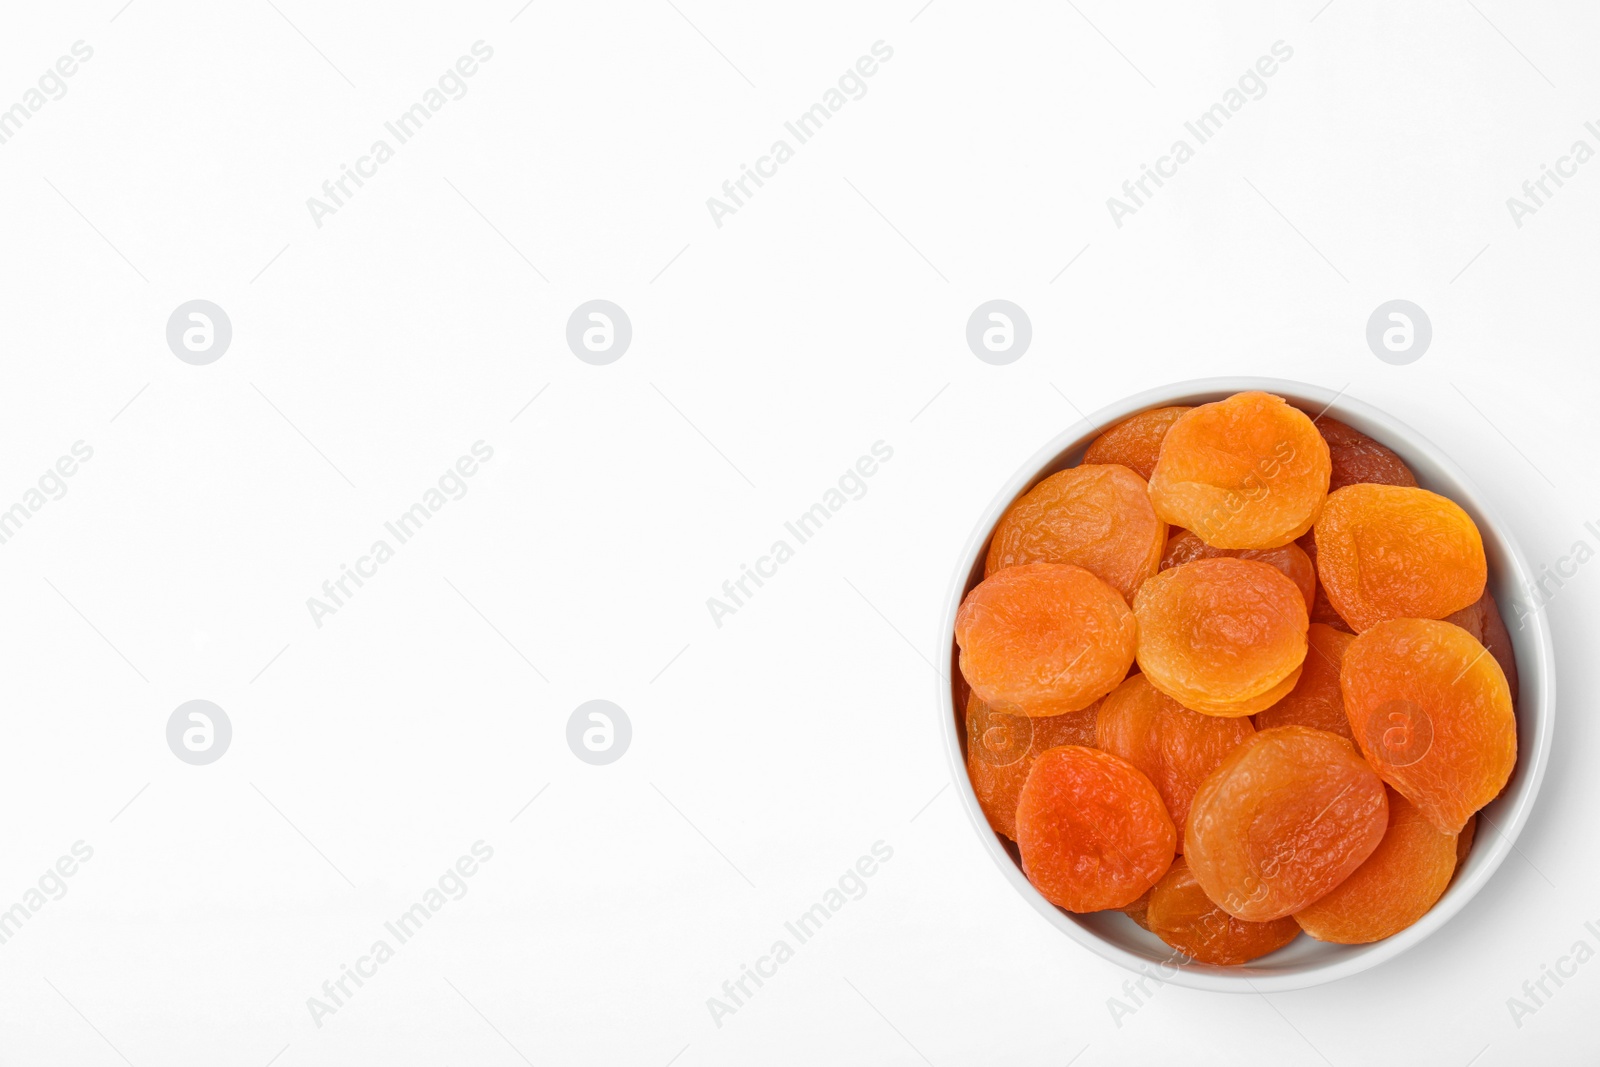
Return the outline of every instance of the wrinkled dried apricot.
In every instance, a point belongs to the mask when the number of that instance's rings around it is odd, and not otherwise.
[[[1166,540],[1167,525],[1155,516],[1144,479],[1123,465],[1081,465],[1050,475],[1009,507],[994,530],[986,560],[986,577],[1008,566],[1030,563],[1069,563],[1085,568],[1129,599],[1143,579],[1156,572]]]
[[[1337,886],[1375,850],[1387,824],[1387,802],[1383,783],[1352,746],[1334,734],[1299,726],[1284,726],[1258,732],[1234,749],[1203,783],[1193,799],[1185,840],[1187,861],[1207,895],[1233,917],[1264,923],[1298,912]]]
[[[1080,746],[1061,746],[1042,753],[1036,760],[1022,789],[1016,815],[1018,847],[1024,872],[1046,900],[1071,912],[1085,912],[1126,907],[1151,888],[1167,870],[1174,856],[1175,828],[1154,785],[1131,764],[1106,752]]]
[[[1331,465],[1329,492],[1357,483],[1373,483],[1415,487],[1417,482],[1411,470],[1397,454],[1372,438],[1324,414],[1313,421],[1329,446]]]
[[[1176,852],[1184,852],[1183,833],[1194,791],[1231,750],[1255,731],[1248,717],[1224,718],[1193,712],[1153,687],[1143,673],[1129,677],[1099,703],[1095,745],[1128,761],[1150,779],[1160,794],[1177,829]]]
[[[1149,485],[1155,511],[1163,520],[1196,533],[1207,543],[1220,548],[1274,548],[1295,540],[1315,523],[1326,496],[1331,468],[1327,444],[1308,416],[1275,396],[1262,392],[1244,392],[1215,403],[1202,405],[1181,416],[1169,429]]]
[[[1401,618],[1440,619],[1477,601],[1483,594],[1488,570],[1480,532],[1466,512],[1449,499],[1422,489],[1362,483],[1348,486],[1330,495],[1315,528],[1318,576],[1335,610],[1359,633],[1384,620]]]
[[[1293,918],[1285,917],[1265,922],[1251,922],[1236,918],[1217,906],[1205,893],[1184,858],[1180,855],[1151,892],[1146,914],[1147,928],[1170,946],[1197,962],[1215,965],[1239,965],[1266,955],[1288,944],[1300,933],[1300,927]]]
[[[1138,663],[1151,684],[1189,709],[1210,715],[1243,716],[1265,709],[1290,691],[1297,680],[1306,651],[1307,612],[1301,591],[1280,570],[1260,561],[1223,557],[1197,560],[1161,572],[1146,580],[1134,598],[1134,612],[1138,619]]]
[[[1294,921],[1316,940],[1342,944],[1365,944],[1388,937],[1412,925],[1432,907],[1447,888],[1456,865],[1457,835],[1438,830],[1404,797],[1390,788],[1388,792],[1388,825],[1382,841],[1365,862],[1323,897],[1293,915]]]
[[[1341,735],[1353,743],[1354,739],[1344,707],[1340,681],[1340,669],[1345,650],[1354,636],[1315,622],[1307,630],[1308,649],[1302,673],[1293,690],[1277,703],[1255,715],[1254,722],[1257,730],[1288,725],[1305,726]]]
[[[1515,658],[1515,653],[1507,627],[1492,595],[1486,590],[1480,604],[1482,615],[1482,642],[1500,666],[1506,678],[1514,710],[1518,706],[1520,681]]]
[[[1273,549],[1221,549],[1210,546],[1191,531],[1181,530],[1172,535],[1160,560],[1161,571],[1196,559],[1228,557],[1257,560],[1275,567],[1284,573],[1303,593],[1309,613],[1315,603],[1316,583],[1315,567],[1307,553],[1296,542]]]
[[[1131,469],[1148,481],[1154,471],[1167,430],[1178,418],[1191,409],[1187,406],[1170,406],[1146,410],[1118,422],[1102,433],[1089,445],[1082,459],[1083,464],[1120,464]]]
[[[1377,772],[1441,831],[1458,834],[1468,817],[1495,797],[1508,781],[1517,754],[1516,726],[1506,679],[1494,657],[1464,630],[1447,622],[1419,619],[1402,619],[1378,623],[1355,638],[1346,650],[1341,671],[1342,693],[1356,742]]]
[[[1124,677],[1136,651],[1137,624],[1121,594],[1083,568],[1068,564],[1036,563],[1006,568],[987,578],[968,593],[957,614],[955,628],[962,675],[978,697],[995,710],[1033,716],[1051,716],[1081,710],[1112,690]]]
[[[1062,715],[1033,718],[993,711],[974,694],[968,697],[966,709],[967,769],[974,792],[992,829],[1014,841],[1016,834],[1015,816],[1019,794],[1036,757],[1046,749],[1068,744],[1094,746],[1099,702],[1083,710]]]

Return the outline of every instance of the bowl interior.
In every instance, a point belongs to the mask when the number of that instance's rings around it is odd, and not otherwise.
[[[1303,988],[1356,973],[1394,956],[1429,936],[1465,905],[1506,857],[1530,810],[1547,762],[1554,700],[1552,650],[1543,614],[1519,611],[1530,576],[1529,566],[1482,495],[1440,451],[1410,428],[1366,404],[1315,386],[1273,379],[1231,378],[1188,382],[1152,390],[1110,406],[1046,446],[1001,491],[971,536],[947,602],[945,633],[952,635],[945,656],[939,700],[941,721],[965,806],[1003,874],[1053,925],[1100,954],[1136,971],[1157,973],[1162,980],[1197,988],[1245,992]],[[953,637],[955,611],[968,591],[980,581],[991,532],[1006,507],[1045,477],[1076,464],[1100,430],[1131,414],[1154,406],[1207,403],[1251,388],[1275,393],[1314,416],[1325,412],[1394,450],[1412,469],[1422,487],[1451,498],[1473,518],[1481,532],[1488,561],[1488,587],[1499,606],[1514,645],[1519,676],[1517,765],[1504,791],[1480,812],[1473,847],[1436,906],[1414,925],[1386,940],[1363,946],[1331,945],[1302,936],[1283,949],[1239,968],[1189,962],[1118,911],[1076,915],[1052,906],[1026,881],[1014,843],[990,830],[967,777],[962,682]]]

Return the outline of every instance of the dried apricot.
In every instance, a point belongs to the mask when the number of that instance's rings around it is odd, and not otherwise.
[[[1315,940],[1342,944],[1365,944],[1388,937],[1412,925],[1430,909],[1447,888],[1456,865],[1457,835],[1438,830],[1405,798],[1390,788],[1387,795],[1388,811],[1387,829],[1380,844],[1356,870],[1324,896],[1295,914],[1293,920]]]
[[[1021,792],[1017,812],[1017,842],[1024,872],[1046,900],[1068,911],[1085,912],[1126,907],[1151,888],[1169,868],[1174,854],[1175,828],[1153,784],[1131,764],[1109,753],[1081,746],[1061,746],[1044,751],[1035,761]]]
[[[1288,944],[1300,933],[1300,927],[1293,918],[1284,917],[1264,922],[1253,922],[1236,918],[1217,906],[1205,893],[1184,858],[1180,855],[1151,892],[1146,914],[1147,927],[1167,944],[1197,962],[1215,965],[1239,965],[1266,955]]]
[[[1465,630],[1480,643],[1484,643],[1485,615],[1482,598],[1480,600],[1446,616],[1441,620],[1460,627]]]
[[[967,761],[968,775],[980,805],[992,829],[1014,841],[1016,834],[1015,816],[1018,797],[1036,756],[1050,748],[1067,744],[1094,746],[1099,702],[1083,710],[1062,715],[1032,718],[993,711],[974,694],[969,696],[966,708]]]
[[[1388,817],[1384,784],[1350,744],[1333,734],[1301,726],[1281,726],[1256,733],[1232,751],[1200,787],[1193,800],[1185,839],[1187,861],[1207,895],[1233,917],[1263,923],[1298,912],[1336,887],[1374,851],[1383,836]]]
[[[1299,587],[1306,601],[1308,613],[1315,603],[1316,584],[1315,567],[1307,553],[1296,542],[1273,549],[1221,549],[1210,546],[1191,531],[1181,530],[1172,535],[1161,558],[1159,569],[1164,570],[1196,559],[1228,557],[1259,560],[1277,568]]]
[[[1146,930],[1150,929],[1147,916],[1151,890],[1147,890],[1138,899],[1120,909],[1126,915],[1137,925]]]
[[[1418,486],[1414,474],[1398,455],[1372,438],[1326,415],[1316,417],[1314,423],[1329,446],[1331,465],[1329,492],[1352,484],[1375,483],[1411,487]]]
[[[1308,650],[1301,675],[1293,690],[1277,703],[1255,715],[1254,722],[1257,730],[1288,725],[1305,726],[1337,734],[1355,743],[1344,706],[1340,682],[1340,669],[1344,653],[1354,636],[1313,621],[1307,632]]]
[[[1085,568],[1130,600],[1139,583],[1156,572],[1166,540],[1167,525],[1155,516],[1144,479],[1123,465],[1084,465],[1057,472],[1039,483],[1007,509],[994,530],[986,560],[986,577],[1008,566],[1030,563],[1069,563]]]
[[[1482,615],[1482,642],[1500,666],[1506,678],[1514,710],[1518,706],[1520,681],[1517,669],[1514,650],[1507,627],[1492,595],[1486,590],[1480,604]]]
[[[1242,716],[1266,709],[1294,688],[1306,651],[1307,612],[1301,591],[1281,571],[1261,561],[1222,557],[1184,563],[1147,579],[1134,598],[1134,612],[1138,619],[1138,663],[1151,684],[1189,709],[1211,715]]]
[[[1118,422],[1102,433],[1089,445],[1082,459],[1083,464],[1120,464],[1132,469],[1148,482],[1154,471],[1167,430],[1178,418],[1191,409],[1187,406],[1170,406],[1145,410]]]
[[[1246,392],[1198,407],[1181,416],[1169,429],[1149,485],[1155,511],[1163,520],[1198,534],[1206,543],[1222,548],[1275,548],[1294,540],[1314,525],[1326,496],[1331,468],[1327,444],[1308,416],[1275,396],[1262,392]]]
[[[960,670],[974,693],[994,710],[1033,716],[1051,716],[1084,709],[1120,683],[1135,655],[1138,624],[1120,593],[1086,570],[1071,564],[1037,563],[1008,567],[985,579],[967,595],[956,616],[955,634],[960,650]]]
[[[1468,819],[1461,832],[1456,837],[1456,869],[1458,873],[1469,854],[1475,837],[1477,814],[1473,814]]]
[[[1315,528],[1318,576],[1335,610],[1359,633],[1384,620],[1401,618],[1440,619],[1476,602],[1483,594],[1488,570],[1480,532],[1466,512],[1449,499],[1422,489],[1364,483],[1348,486],[1330,495]]]
[[[1402,619],[1379,623],[1357,636],[1346,650],[1341,671],[1342,693],[1356,742],[1377,772],[1441,831],[1458,834],[1468,817],[1495,797],[1505,785],[1516,761],[1516,725],[1505,675],[1491,654],[1464,630],[1447,622],[1419,619]]]
[[[1312,623],[1322,623],[1342,632],[1354,634],[1354,632],[1348,623],[1341,617],[1328,599],[1326,592],[1319,579],[1316,585],[1315,596],[1311,610],[1310,618]],[[1308,532],[1294,542],[1306,552],[1314,571],[1316,568],[1317,557],[1314,533]]]
[[[1177,829],[1176,852],[1184,852],[1183,831],[1195,789],[1232,749],[1255,731],[1248,717],[1228,718],[1204,715],[1191,711],[1153,687],[1145,675],[1131,676],[1099,703],[1095,745],[1130,762],[1151,780],[1162,798]]]

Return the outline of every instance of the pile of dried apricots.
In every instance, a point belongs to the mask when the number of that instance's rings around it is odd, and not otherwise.
[[[1050,475],[1011,505],[992,533],[983,580],[964,597],[954,627],[966,697],[967,769],[992,829],[1015,842],[1025,875],[1046,899],[1071,913],[1119,909],[1193,961],[1235,966],[1274,952],[1303,932],[1322,941],[1357,945],[1389,937],[1420,919],[1442,895],[1471,844],[1477,811],[1502,791],[1515,765],[1517,676],[1509,634],[1487,586],[1486,557],[1478,528],[1455,502],[1421,488],[1399,455],[1333,418],[1311,416],[1270,393],[1246,392],[1200,406],[1147,409],[1109,428],[1089,446],[1080,465]]]

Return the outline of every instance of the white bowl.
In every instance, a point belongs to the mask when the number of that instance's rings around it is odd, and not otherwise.
[[[1026,880],[1013,844],[989,828],[966,772],[957,647],[953,638],[956,613],[965,594],[981,580],[990,534],[1009,505],[1048,475],[1076,464],[1089,443],[1106,427],[1134,413],[1157,406],[1207,403],[1248,389],[1271,392],[1314,414],[1322,411],[1387,445],[1406,461],[1423,487],[1447,496],[1467,511],[1481,531],[1488,562],[1488,586],[1505,615],[1529,587],[1533,572],[1493,507],[1450,459],[1418,433],[1376,408],[1319,387],[1277,379],[1239,377],[1195,380],[1153,389],[1110,405],[1049,443],[1002,487],[968,539],[946,598],[943,632],[951,637],[941,654],[937,715],[962,801],[987,850],[1012,886],[1061,932],[1105,958],[1139,973],[1155,972],[1162,981],[1193,988],[1233,992],[1269,992],[1305,988],[1352,975],[1399,955],[1444,926],[1486,883],[1508,855],[1533,806],[1547,764],[1553,726],[1555,694],[1552,644],[1543,613],[1525,615],[1520,626],[1509,625],[1519,673],[1517,764],[1504,791],[1480,813],[1473,848],[1443,896],[1421,920],[1396,935],[1366,946],[1329,945],[1302,935],[1284,949],[1240,967],[1225,967],[1189,962],[1118,911],[1074,915],[1051,904]]]

